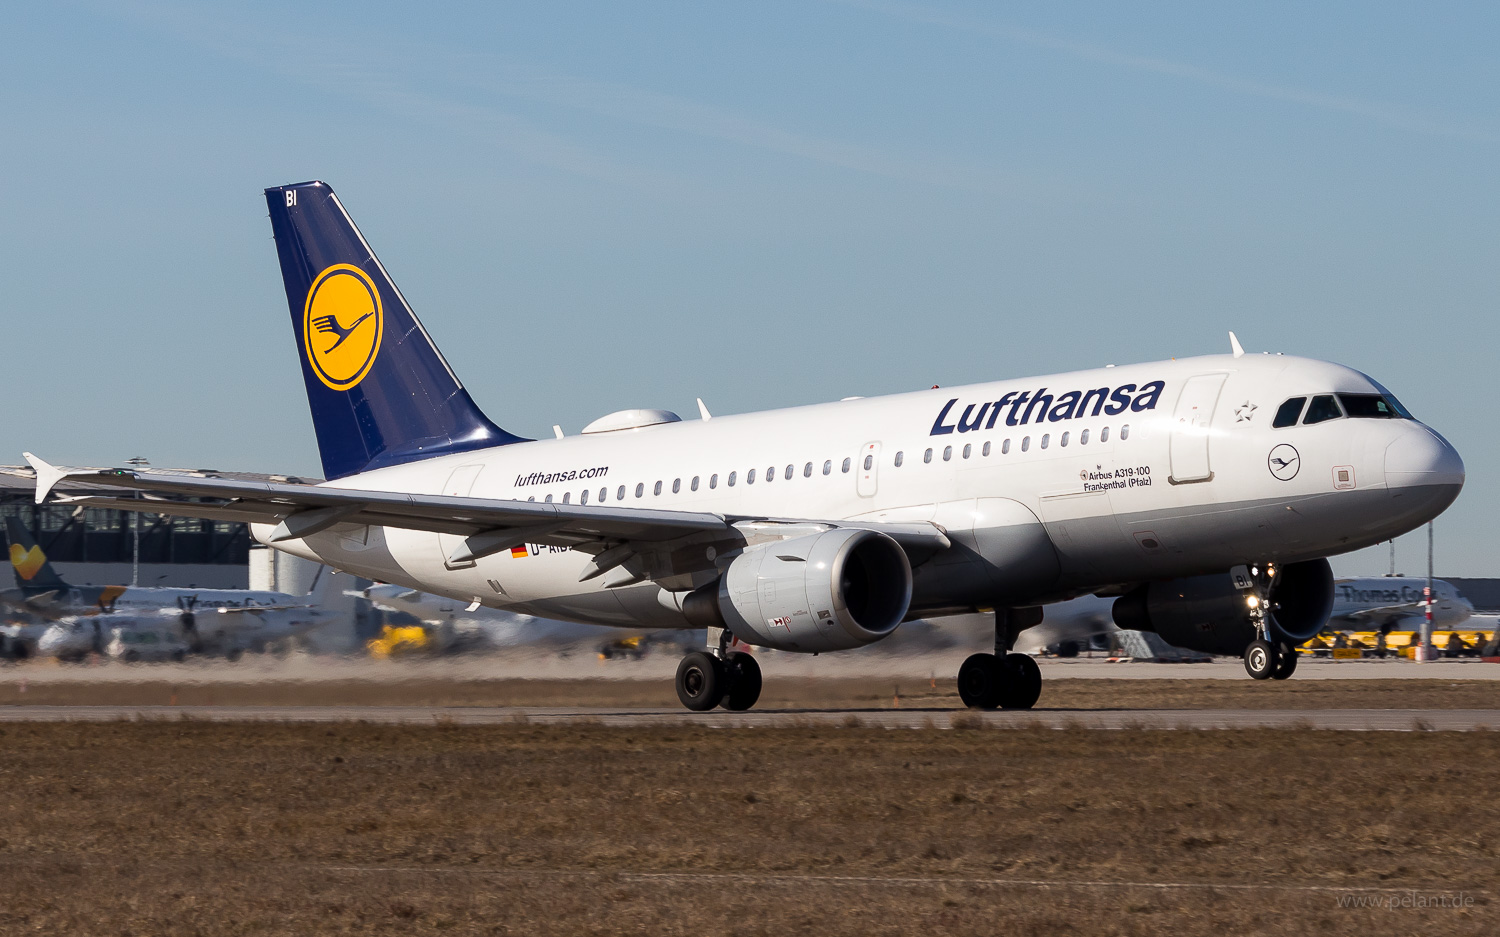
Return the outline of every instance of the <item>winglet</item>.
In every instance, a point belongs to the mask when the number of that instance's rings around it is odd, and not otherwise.
[[[35,504],[43,504],[55,485],[71,473],[66,470],[49,464],[29,452],[24,452],[23,457],[36,473],[36,481]]]
[[[1245,352],[1242,346],[1234,332],[1230,330],[1229,335],[1233,357],[1238,358],[1243,356]]]
[[[711,420],[712,416],[701,397],[696,399],[701,419],[705,421]]]

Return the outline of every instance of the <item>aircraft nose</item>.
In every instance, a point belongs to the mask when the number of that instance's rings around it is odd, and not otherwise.
[[[1455,498],[1465,481],[1465,468],[1460,455],[1446,440],[1425,426],[1414,424],[1409,426],[1387,447],[1385,457],[1385,474],[1388,488],[1450,487]]]

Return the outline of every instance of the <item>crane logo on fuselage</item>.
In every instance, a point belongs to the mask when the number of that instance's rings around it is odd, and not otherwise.
[[[1270,452],[1268,458],[1268,467],[1272,475],[1280,480],[1289,481],[1297,475],[1300,468],[1300,457],[1297,451],[1293,446],[1284,443],[1276,445]]]
[[[951,398],[939,412],[930,432],[932,436],[994,429],[1005,409],[1004,425],[1013,427],[1032,423],[1057,422],[1085,417],[1114,416],[1129,411],[1138,412],[1154,410],[1166,384],[1159,380],[1142,385],[1125,384],[1115,388],[1105,387],[1052,394],[1044,387],[1034,392],[1028,390],[1007,392],[998,401],[968,403],[957,418],[949,419],[962,398]]]
[[[337,264],[324,269],[314,280],[308,291],[303,320],[303,343],[306,360],[321,382],[335,391],[346,391],[358,385],[368,373],[379,351],[383,332],[383,309],[379,292],[372,280],[363,270],[348,264]]]

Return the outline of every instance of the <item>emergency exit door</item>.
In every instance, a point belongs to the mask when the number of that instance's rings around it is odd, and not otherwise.
[[[1196,375],[1186,382],[1178,399],[1169,444],[1171,469],[1170,482],[1176,484],[1210,481],[1213,476],[1210,458],[1211,438],[1211,426],[1215,410],[1227,373]]]

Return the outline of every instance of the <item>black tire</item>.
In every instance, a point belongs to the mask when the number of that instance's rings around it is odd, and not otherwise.
[[[710,711],[717,706],[725,694],[726,676],[723,664],[714,656],[702,651],[695,651],[686,655],[677,668],[675,684],[679,700],[687,709],[698,712]]]
[[[1012,653],[1006,656],[1003,668],[1004,672],[1000,705],[1004,709],[1032,709],[1039,698],[1042,685],[1042,678],[1039,667],[1031,655]]]
[[[237,662],[243,655],[243,649],[236,647],[225,650],[225,659],[229,662]]]
[[[758,701],[762,687],[762,675],[758,663],[752,655],[742,652],[734,652],[728,656],[724,669],[728,677],[728,687],[721,704],[726,709],[732,711],[747,711]]]
[[[1256,638],[1244,651],[1243,660],[1246,671],[1252,679],[1261,680],[1270,679],[1277,668],[1279,656],[1274,646],[1262,639]]]
[[[1005,675],[996,655],[988,653],[977,653],[966,659],[960,667],[957,680],[960,697],[967,707],[978,709],[995,709],[1000,706]]]
[[[1283,643],[1278,646],[1278,662],[1271,675],[1272,679],[1279,680],[1285,680],[1291,677],[1297,668],[1299,654],[1292,646]]]

